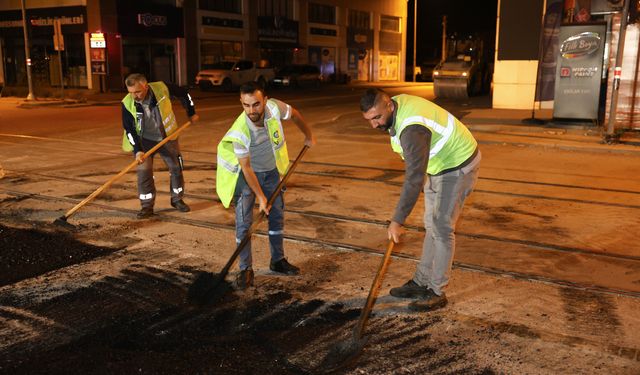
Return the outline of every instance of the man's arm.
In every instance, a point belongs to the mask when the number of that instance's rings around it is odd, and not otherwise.
[[[311,147],[315,145],[316,141],[310,126],[306,122],[300,113],[294,107],[290,107],[291,109],[291,119],[302,132],[305,136],[305,145]]]
[[[431,132],[426,127],[419,125],[409,125],[403,132],[400,138],[405,162],[405,176],[402,191],[393,217],[388,229],[389,237],[397,243],[404,230],[402,226],[417,202],[420,192],[423,188],[426,171],[428,164],[431,139]]]
[[[265,195],[260,185],[253,169],[252,169],[249,156],[246,157],[238,158],[239,163],[241,167],[242,172],[247,183],[256,196],[258,200],[259,206],[259,211],[264,211],[267,216],[269,213],[269,207],[267,207],[268,200]]]
[[[194,103],[187,89],[173,84],[166,84],[169,91],[171,97],[180,100],[181,103],[191,121],[191,122],[195,122],[200,118],[196,113]]]
[[[121,106],[122,112],[122,124],[129,142],[132,146],[134,155],[139,152],[143,152],[142,147],[141,149],[140,139],[136,131],[135,120],[132,114],[128,111],[123,103]]]

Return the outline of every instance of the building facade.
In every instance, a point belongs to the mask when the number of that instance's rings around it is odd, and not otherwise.
[[[342,0],[52,0],[27,0],[25,8],[30,48],[32,77],[36,86],[58,87],[62,81],[65,87],[90,89],[98,91],[124,91],[123,80],[130,72],[145,73],[150,80],[161,80],[182,85],[193,84],[198,71],[222,60],[251,59],[263,66],[281,67],[293,63],[306,63],[318,65],[326,81],[400,81],[404,78],[406,35],[407,5],[405,0],[384,1]],[[0,1],[0,53],[3,63],[0,69],[0,86],[27,86],[25,53],[20,0]],[[54,22],[60,21],[65,48],[59,51],[54,42]]]
[[[349,79],[365,81],[399,81],[404,77],[407,9],[406,1],[315,0],[199,0],[189,5],[185,1],[187,23],[188,73],[190,83],[198,71],[219,61],[245,58],[278,68],[291,63],[305,63],[317,65],[325,80],[342,80]]]
[[[68,87],[87,87],[89,76],[86,63],[87,59],[85,47],[88,27],[87,6],[81,1],[50,2],[36,0],[29,2],[35,5],[26,12],[29,32],[32,79],[35,85],[60,86],[60,63],[62,60],[64,83]],[[22,17],[20,1],[0,1],[0,54],[2,58],[0,81],[3,85],[27,85],[27,80],[25,52]],[[64,38],[63,50],[59,51],[55,48],[53,38],[55,20],[59,20]]]

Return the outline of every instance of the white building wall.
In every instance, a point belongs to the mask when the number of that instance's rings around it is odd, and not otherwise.
[[[500,19],[500,0],[498,0],[497,10],[498,8],[496,27],[496,43],[494,65],[492,106],[495,108],[512,109],[531,109],[535,95],[535,90],[538,60],[498,60],[498,54],[500,43],[499,39]]]

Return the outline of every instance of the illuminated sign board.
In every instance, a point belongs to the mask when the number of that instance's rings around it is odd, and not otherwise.
[[[106,48],[106,41],[103,33],[91,33],[90,40],[90,47],[93,48]]]

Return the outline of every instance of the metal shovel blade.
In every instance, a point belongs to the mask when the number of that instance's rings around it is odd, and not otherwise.
[[[220,274],[216,274],[209,272],[201,272],[196,277],[188,289],[187,298],[188,303],[200,306],[210,305],[223,298],[232,288],[230,284],[222,278]]]
[[[62,216],[54,220],[53,224],[59,227],[61,227],[69,230],[73,230],[77,229],[76,226],[75,226],[67,221],[67,217],[66,216]]]
[[[331,348],[323,360],[318,367],[318,373],[327,374],[333,373],[351,364],[358,358],[361,353],[363,348],[367,342],[367,338],[361,338],[359,339],[352,335],[349,339],[339,342],[333,346]]]

